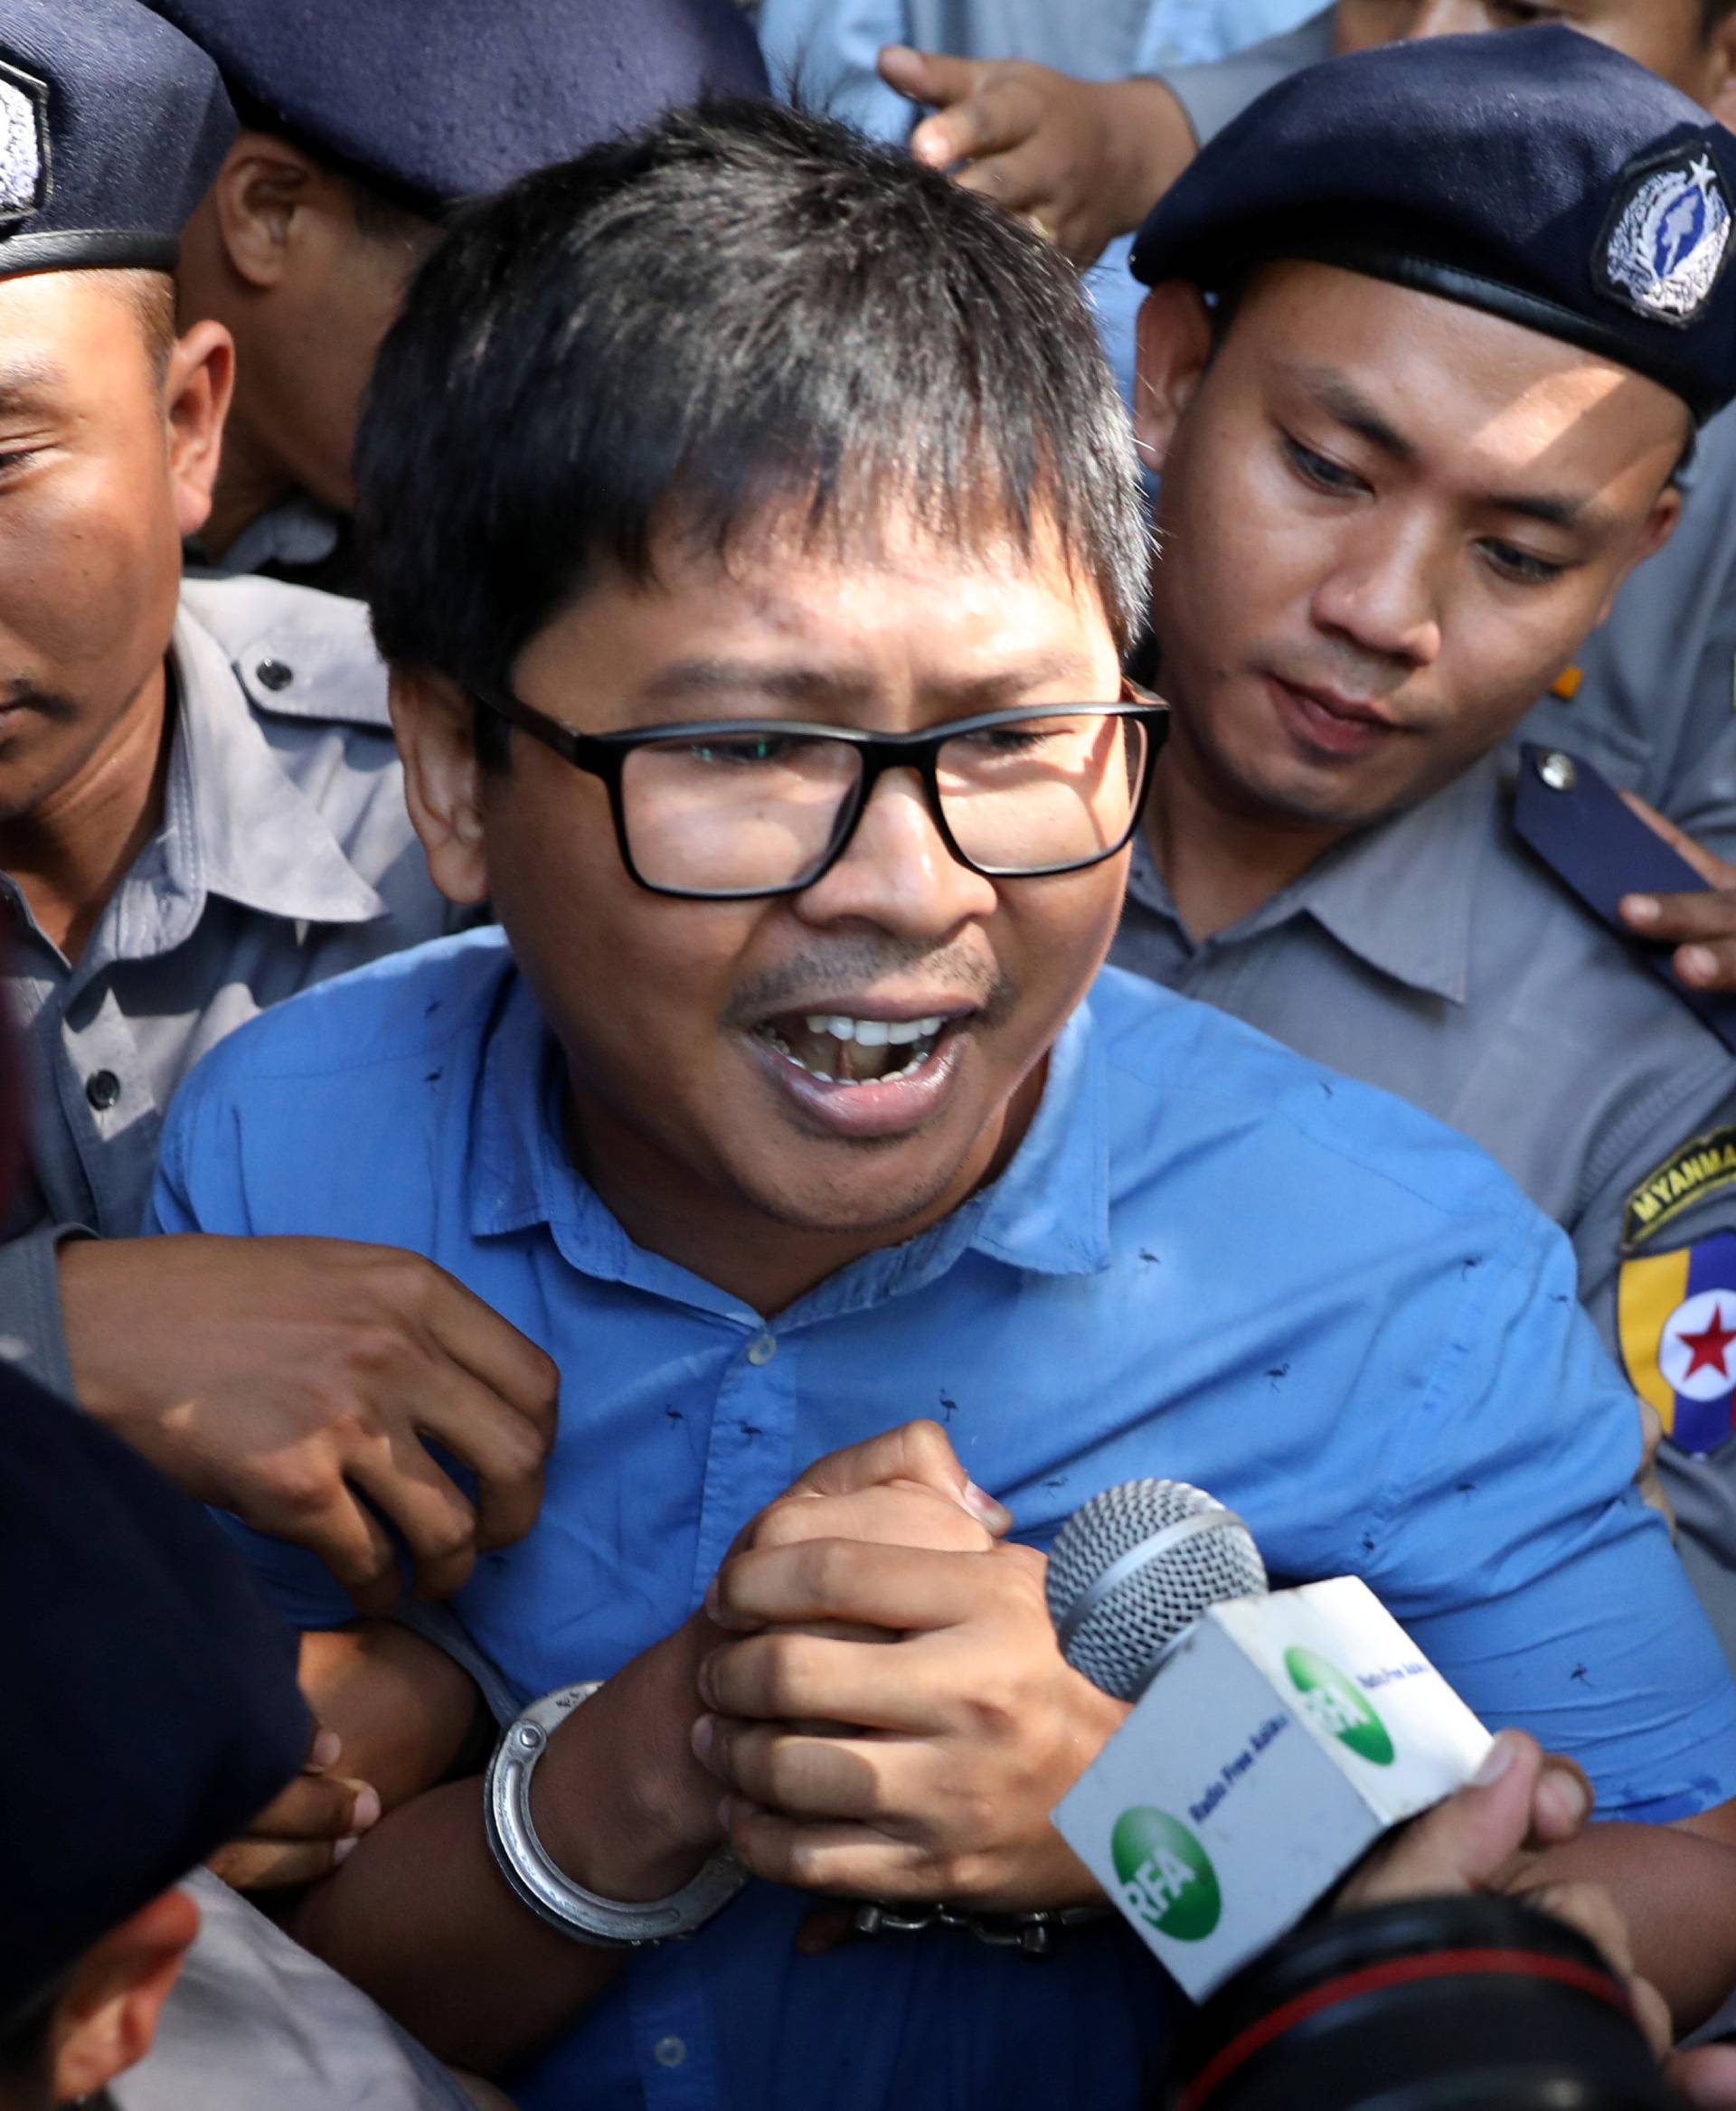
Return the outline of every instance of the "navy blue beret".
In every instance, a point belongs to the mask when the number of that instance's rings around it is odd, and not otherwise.
[[[215,59],[243,114],[300,141],[322,158],[433,214],[461,198],[495,192],[534,168],[571,158],[602,139],[707,94],[765,94],[766,71],[750,26],[733,0],[150,0]]]
[[[1307,68],[1268,92],[1205,147],[1146,221],[1134,248],[1132,269],[1146,284],[1180,277],[1213,291],[1260,259],[1292,258],[1336,264],[1483,308],[1623,363],[1679,394],[1702,421],[1736,396],[1736,279],[1730,275],[1736,137],[1678,90],[1595,40],[1560,25],[1397,43]]]
[[[5,1691],[5,1730],[0,1736],[0,2031],[49,1988],[96,1941],[245,1827],[302,1767],[314,1729],[295,1683],[296,1639],[258,1597],[240,1557],[205,1512],[103,1430],[0,1362],[0,1682]]]
[[[182,227],[217,170],[234,134],[235,121],[216,70],[202,52],[137,0],[0,0],[0,277],[42,269],[113,267],[173,270]]]

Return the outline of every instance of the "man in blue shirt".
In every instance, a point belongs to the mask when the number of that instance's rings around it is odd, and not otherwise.
[[[1098,1902],[1047,1815],[1121,1714],[1062,1663],[1042,1601],[1043,1545],[1077,1503],[1131,1474],[1189,1477],[1236,1504],[1282,1577],[1363,1574],[1476,1707],[1578,1758],[1617,1820],[1538,1868],[1607,1878],[1679,2018],[1705,2012],[1736,1975],[1736,1697],[1658,1523],[1636,1497],[1637,1411],[1577,1307],[1569,1249],[1486,1159],[1411,1110],[1307,1064],[1218,1013],[1100,969],[1158,728],[1117,678],[1143,596],[1143,542],[1127,429],[1069,270],[1037,237],[930,171],[794,114],[741,108],[680,118],[524,183],[460,221],[384,346],[358,460],[361,514],[413,813],[441,887],[498,905],[502,927],[386,962],[244,1028],[196,1072],[170,1120],[155,1208],[165,1230],[312,1233],[409,1247],[436,1260],[551,1352],[566,1381],[541,1523],[457,1593],[441,1650],[401,1626],[348,1626],[343,1594],[296,1550],[252,1540],[250,1553],[306,1628],[304,1677],[388,1814],[297,1909],[296,1931],[448,2057],[513,2077],[525,2105],[1135,2104],[1169,2036],[1161,1977],[1115,1921],[1068,1927],[1044,1971],[955,1931],[808,1952],[800,1933],[816,1897],[1031,1916]],[[1557,474],[1620,495],[1597,562],[1614,574],[1649,530],[1656,495],[1632,466],[1684,437],[1677,399],[1637,373],[1631,417],[1564,435]],[[538,1754],[519,1823],[486,1825],[473,1739],[481,1696],[501,1720],[547,1698],[503,1748],[502,1777]],[[694,1939],[629,1954],[595,1938],[656,1920]],[[726,1838],[752,1880],[716,1915]]]

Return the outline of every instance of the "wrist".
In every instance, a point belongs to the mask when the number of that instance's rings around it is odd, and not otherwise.
[[[691,1753],[691,1731],[700,1706],[693,1683],[697,1664],[712,1640],[708,1624],[696,1615],[673,1635],[627,1664],[572,1714],[552,1739],[530,1790],[533,1820],[551,1857],[571,1880],[604,1897],[634,1902],[662,1898],[687,1884],[723,1838],[717,1816],[718,1789]]]
[[[1121,233],[1134,232],[1198,150],[1190,124],[1179,100],[1160,79],[1141,76],[1105,84],[1106,108],[1109,114],[1109,198],[1106,202]]]

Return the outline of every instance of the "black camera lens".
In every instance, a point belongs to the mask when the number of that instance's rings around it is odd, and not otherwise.
[[[1175,2111],[1666,2111],[1679,2102],[1665,2086],[1621,1981],[1590,1943],[1566,1924],[1504,1899],[1478,1898],[1411,1901],[1311,1923],[1239,1974],[1202,2010],[1184,2048]]]

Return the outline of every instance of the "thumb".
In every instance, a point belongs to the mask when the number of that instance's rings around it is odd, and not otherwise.
[[[828,1455],[811,1465],[791,1485],[792,1495],[847,1495],[873,1486],[896,1483],[915,1484],[955,1501],[995,1533],[1003,1534],[1012,1524],[1011,1513],[971,1481],[939,1423],[920,1418]]]
[[[939,108],[968,99],[987,61],[966,60],[939,53],[924,52],[906,45],[890,44],[881,49],[876,65],[884,82],[911,101]]]
[[[1619,794],[1626,805],[1688,863],[1703,881],[1715,888],[1729,887],[1736,879],[1736,869],[1716,855],[1632,791],[1624,790]]]
[[[1519,1731],[1505,1730],[1497,1737],[1472,1782],[1383,1843],[1349,1882],[1339,1899],[1344,1910],[1423,1897],[1466,1894],[1491,1886],[1532,1834],[1533,1802],[1545,1761],[1535,1741]]]

